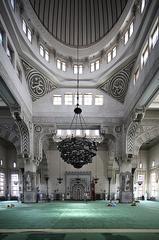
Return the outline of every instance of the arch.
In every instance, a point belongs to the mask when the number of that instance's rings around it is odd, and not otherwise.
[[[159,136],[159,127],[153,127],[153,128],[145,130],[145,132],[136,137],[134,143],[134,155],[137,156],[139,152],[140,147],[144,144],[142,143],[144,143],[153,139]]]
[[[44,148],[44,141],[46,145],[46,140],[50,135],[50,137],[54,134],[55,130],[55,127],[44,127],[39,125],[35,125],[34,127],[35,133],[34,138],[35,136],[34,143],[34,162],[38,165],[40,164],[38,163],[42,160],[42,156],[43,150],[46,152],[47,147]],[[48,142],[47,145],[48,147]]]
[[[129,126],[127,131],[126,138],[126,154],[129,155],[129,154],[133,155],[134,153],[134,144],[136,131],[139,123],[137,122],[132,122]]]
[[[16,117],[16,123],[19,129],[21,141],[21,151],[25,158],[28,158],[30,155],[30,141],[29,132],[28,128],[26,124],[22,119],[15,115]]]
[[[6,140],[10,142],[15,146],[17,153],[17,155],[20,155],[21,153],[21,147],[20,134],[16,125],[17,124],[13,124],[10,128],[7,126],[1,125],[0,128],[0,137],[1,137]]]

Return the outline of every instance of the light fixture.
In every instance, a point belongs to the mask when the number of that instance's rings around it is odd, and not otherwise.
[[[59,157],[58,161],[59,159],[58,163],[59,161],[59,177],[57,179],[58,183],[61,184],[63,180],[63,178],[61,176],[61,158]]]
[[[84,165],[92,162],[92,158],[96,155],[97,147],[97,143],[96,145],[95,139],[88,138],[86,133],[86,129],[88,130],[84,119],[82,116],[82,110],[79,106],[79,68],[77,71],[77,102],[76,107],[74,110],[74,116],[71,123],[70,128],[71,131],[73,128],[75,134],[70,135],[72,136],[67,136],[58,143],[58,149],[61,153],[61,157],[65,162],[74,166],[74,168],[80,168]],[[77,67],[79,66],[78,62],[79,56],[78,45],[77,47]],[[81,131],[76,131],[79,130]]]
[[[57,179],[59,184],[61,184],[63,180],[64,179],[60,177],[58,178]]]
[[[94,183],[97,184],[99,179],[96,175],[93,179]]]

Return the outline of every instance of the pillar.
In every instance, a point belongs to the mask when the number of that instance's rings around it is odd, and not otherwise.
[[[37,192],[36,187],[37,189],[36,178],[36,168],[35,164],[31,161],[27,160],[25,164],[24,173],[24,202],[27,203],[31,203],[36,202]]]
[[[120,189],[119,198],[121,203],[131,203],[133,199],[133,195],[132,186],[133,186],[132,179],[132,166],[131,162],[127,161],[126,161],[122,162],[122,163],[120,167],[120,174],[119,178],[120,182]]]

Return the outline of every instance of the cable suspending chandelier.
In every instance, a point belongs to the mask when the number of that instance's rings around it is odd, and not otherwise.
[[[77,102],[76,107],[74,110],[74,116],[71,123],[70,128],[71,129],[78,129],[82,130],[83,134],[83,136],[75,136],[77,135],[68,136],[60,142],[58,144],[58,149],[61,153],[61,157],[65,162],[74,166],[74,168],[80,168],[84,165],[92,162],[92,158],[97,155],[96,154],[97,148],[97,144],[95,141],[95,139],[93,140],[89,138],[84,134],[84,130],[87,128],[86,125],[85,121],[82,115],[82,110],[79,106],[79,70],[78,68],[77,75]],[[77,66],[79,66],[78,62],[79,56],[79,51],[77,46]]]

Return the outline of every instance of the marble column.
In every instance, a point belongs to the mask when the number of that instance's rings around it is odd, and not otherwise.
[[[124,161],[120,166],[120,174],[119,178],[120,184],[120,189],[119,198],[121,203],[131,203],[133,199],[132,186],[133,186],[132,183],[132,166],[131,162],[127,161]]]
[[[36,176],[36,168],[35,164],[31,161],[27,160],[25,164],[24,173],[24,201],[25,203],[29,203],[36,202],[37,195],[37,191]]]

